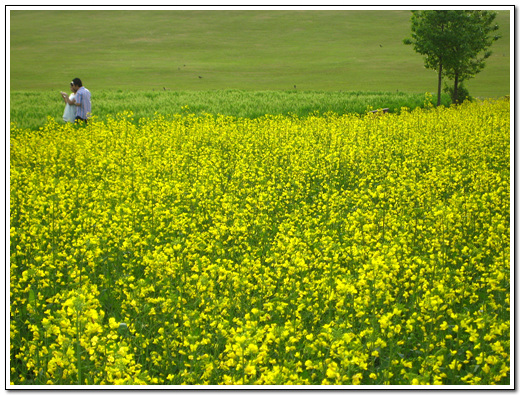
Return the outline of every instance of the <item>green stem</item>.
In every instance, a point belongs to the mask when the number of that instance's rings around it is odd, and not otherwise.
[[[79,335],[80,337],[79,318],[79,312],[77,312],[76,317],[77,340],[76,345],[77,368],[78,370],[78,385],[82,385],[81,363],[80,346],[80,340]]]

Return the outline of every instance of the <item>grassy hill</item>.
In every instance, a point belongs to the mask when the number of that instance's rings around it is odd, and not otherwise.
[[[436,72],[424,69],[422,58],[401,41],[410,34],[410,12],[401,10],[381,11],[300,11],[293,10],[259,11],[167,11],[163,10],[131,11],[111,11],[11,10],[10,15],[10,44],[11,90],[63,90],[72,78],[79,76],[89,89],[140,90],[191,90],[204,91],[220,89],[270,90],[375,91],[435,92],[436,87]],[[494,97],[509,94],[510,45],[509,40],[509,11],[498,11],[498,21],[503,38],[492,46],[493,54],[483,72],[466,84],[473,96]]]

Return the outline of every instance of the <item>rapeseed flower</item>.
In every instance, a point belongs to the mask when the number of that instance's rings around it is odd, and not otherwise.
[[[10,136],[10,380],[14,385],[47,384],[223,384],[297,385],[316,384],[507,384],[510,379],[510,222],[510,149],[509,102],[487,101],[448,108],[418,109],[380,117],[327,114],[305,117],[268,115],[255,119],[185,113],[137,120],[127,113],[76,130],[50,122],[39,132],[17,131]]]

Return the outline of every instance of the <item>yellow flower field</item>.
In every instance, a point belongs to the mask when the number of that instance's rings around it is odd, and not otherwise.
[[[459,107],[404,110],[399,114],[369,115],[269,116],[256,119],[190,115],[134,120],[129,112],[102,122],[94,120],[87,126],[61,125],[50,120],[41,131],[10,129],[10,382],[15,385],[103,384],[314,385],[510,384],[510,110],[508,100],[465,103]]]

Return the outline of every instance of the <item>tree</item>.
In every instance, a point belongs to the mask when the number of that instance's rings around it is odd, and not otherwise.
[[[452,41],[450,47],[446,48],[447,55],[444,72],[445,76],[454,81],[452,93],[452,103],[458,103],[464,99],[459,93],[465,80],[472,78],[485,67],[485,61],[492,53],[489,49],[493,42],[499,39],[499,35],[495,33],[498,29],[498,25],[494,23],[496,16],[496,12],[472,10],[473,11],[463,11],[458,17],[456,27],[457,40]]]
[[[431,69],[436,70],[438,75],[437,106],[440,105],[444,57],[446,45],[448,45],[448,41],[452,40],[452,33],[453,29],[450,22],[453,16],[453,11],[444,10],[438,11],[425,10],[423,11],[412,11],[411,23],[412,39],[408,38],[403,41],[405,45],[413,45],[414,50],[418,53],[425,56],[425,67]]]
[[[420,11],[412,11],[411,24],[412,38],[407,38],[403,42],[408,45],[413,45],[415,52],[425,56],[425,67],[436,70],[438,74],[438,86],[437,105],[440,105],[442,79],[443,75],[455,80],[455,86],[453,90],[453,96],[454,102],[458,102],[458,89],[463,81],[472,77],[484,68],[484,60],[491,55],[490,51],[485,52],[482,57],[478,58],[479,54],[487,49],[499,36],[489,37],[490,32],[497,30],[498,26],[492,26],[496,13],[489,11],[442,10],[424,10]]]

